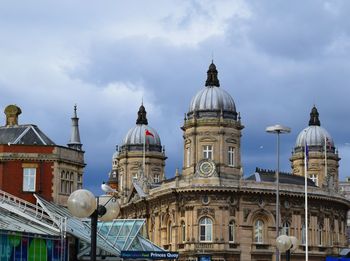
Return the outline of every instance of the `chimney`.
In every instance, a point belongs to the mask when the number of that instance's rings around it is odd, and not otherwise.
[[[21,109],[18,106],[14,105],[9,105],[5,108],[4,112],[6,116],[6,127],[10,127],[17,126],[18,124],[18,117],[21,113]]]

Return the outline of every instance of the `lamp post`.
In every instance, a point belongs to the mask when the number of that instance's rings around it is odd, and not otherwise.
[[[84,189],[80,189],[73,192],[69,197],[67,202],[68,208],[73,216],[80,218],[85,218],[90,217],[91,221],[91,244],[90,261],[96,261],[97,224],[99,219],[102,221],[110,221],[114,219],[118,216],[120,208],[117,200],[117,196],[116,191],[111,195],[104,195],[99,197],[95,197],[92,192]],[[104,186],[109,186],[104,184],[100,187],[107,192],[111,193],[113,191],[106,191]]]
[[[277,134],[277,159],[276,180],[276,239],[279,235],[279,224],[280,212],[279,191],[279,178],[280,158],[280,151],[279,153],[280,147],[280,134],[290,133],[291,129],[287,127],[279,125],[274,125],[266,128],[266,132],[274,134]],[[276,261],[279,261],[279,251],[277,247],[276,250]]]
[[[298,240],[297,238],[293,236],[282,235],[276,238],[276,244],[277,250],[278,248],[280,252],[286,252],[286,261],[290,261],[291,252],[295,251],[297,248],[299,244]]]

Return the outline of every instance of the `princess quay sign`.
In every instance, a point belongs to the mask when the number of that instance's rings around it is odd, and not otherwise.
[[[178,259],[179,254],[177,252],[161,251],[163,252],[157,251],[121,251],[121,255],[120,256],[121,258],[130,259],[151,259],[155,260],[160,259]]]

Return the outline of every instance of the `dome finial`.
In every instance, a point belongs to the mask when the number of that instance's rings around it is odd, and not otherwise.
[[[137,124],[139,124],[148,125],[148,121],[146,117],[147,112],[146,111],[144,106],[143,105],[143,100],[142,103],[139,109],[138,113],[138,117],[136,123]]]
[[[319,114],[315,105],[314,105],[311,111],[310,115],[309,126],[320,126]]]
[[[212,59],[212,63],[211,63],[207,72],[207,78],[205,86],[214,86],[219,87],[220,85],[217,75],[218,75],[218,72],[215,65]]]

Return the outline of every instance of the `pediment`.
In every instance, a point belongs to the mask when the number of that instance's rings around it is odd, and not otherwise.
[[[232,138],[228,138],[227,137],[226,142],[229,143],[237,144],[237,140]]]
[[[206,136],[208,137],[203,137],[198,140],[201,142],[215,142],[218,140],[214,137],[210,137]]]

